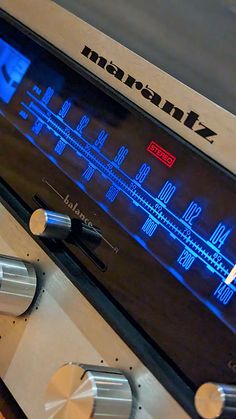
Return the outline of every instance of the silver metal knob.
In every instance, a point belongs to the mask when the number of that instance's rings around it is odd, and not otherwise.
[[[67,215],[62,214],[42,209],[36,209],[31,216],[30,220],[29,225],[31,231],[34,235],[43,237],[59,239],[63,240],[67,238],[71,231],[71,218]]]
[[[0,313],[16,316],[23,314],[29,307],[35,295],[37,280],[36,274],[34,268],[30,263],[10,257],[4,256],[0,256]]]
[[[219,384],[210,382],[204,384],[200,386],[196,393],[195,398],[195,406],[198,413],[201,417],[205,419],[228,418],[236,419],[236,386],[232,385]]]
[[[130,418],[132,407],[132,392],[128,380],[120,371],[92,366],[81,365],[70,363],[60,368],[52,377],[48,385],[46,396],[45,408],[47,418],[68,419],[87,419],[91,418],[108,419],[126,419]]]

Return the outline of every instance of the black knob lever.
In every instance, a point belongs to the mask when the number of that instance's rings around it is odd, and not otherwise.
[[[68,215],[46,210],[40,208],[33,212],[30,219],[29,224],[30,230],[33,234],[37,236],[61,240],[65,240],[71,243],[76,244],[82,242],[87,245],[92,245],[92,247],[97,247],[101,243],[102,237],[100,229],[92,225],[88,225],[82,221],[75,218],[71,219]]]

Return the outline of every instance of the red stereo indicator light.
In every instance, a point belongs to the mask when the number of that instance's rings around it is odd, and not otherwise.
[[[163,163],[170,168],[171,168],[176,160],[176,157],[171,154],[155,142],[153,141],[151,141],[146,150],[154,156]]]

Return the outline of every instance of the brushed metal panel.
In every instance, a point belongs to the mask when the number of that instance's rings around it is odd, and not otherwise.
[[[0,204],[0,253],[23,258],[32,262],[36,267],[40,284],[40,290],[31,313],[19,318],[0,316],[0,375],[29,419],[45,419],[44,404],[44,395],[49,378],[60,366],[69,361],[88,364],[95,364],[120,368],[132,380],[135,397],[135,407],[132,416],[138,419],[185,419],[190,418],[150,372],[145,367],[100,315],[81,294],[60,270],[8,212],[4,207]]]

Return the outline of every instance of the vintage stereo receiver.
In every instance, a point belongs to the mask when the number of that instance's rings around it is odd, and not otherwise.
[[[15,405],[17,419],[22,415],[32,419],[53,418],[149,418],[162,419],[236,417],[236,215],[234,206],[236,195],[236,166],[235,117],[49,0],[0,0],[0,227],[0,367],[4,405]]]

